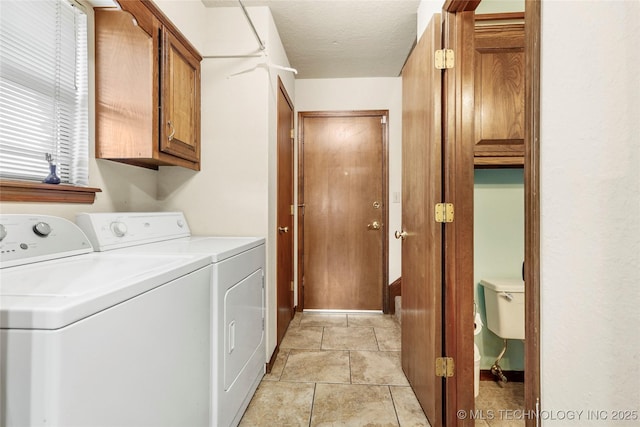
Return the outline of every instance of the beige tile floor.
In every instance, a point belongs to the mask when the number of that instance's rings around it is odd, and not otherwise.
[[[245,427],[274,426],[343,426],[347,427],[376,426],[430,426],[401,369],[400,354],[400,326],[393,316],[377,314],[333,314],[297,313],[282,341],[277,359],[271,372],[265,376],[245,413],[240,425]]]
[[[480,381],[480,387],[479,394],[476,400],[476,409],[481,410],[482,418],[476,421],[476,427],[519,427],[525,425],[524,414],[522,411],[524,407],[524,383],[520,383],[510,382],[502,385],[493,381]]]
[[[378,314],[335,314],[297,313],[290,325],[281,344],[280,350],[271,372],[264,377],[240,423],[241,427],[280,426],[342,426],[346,427],[377,426],[430,426],[401,368],[400,355],[400,325],[394,316]],[[512,410],[524,407],[523,383],[507,383],[503,388],[496,383],[482,381],[480,385],[480,393],[476,401],[476,410],[481,410],[485,418],[476,421],[476,427],[507,427],[524,426],[524,421],[512,419],[518,415]]]

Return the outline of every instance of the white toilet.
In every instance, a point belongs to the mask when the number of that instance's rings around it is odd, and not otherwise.
[[[524,340],[525,336],[524,320],[525,316],[525,310],[524,281],[518,278],[514,279],[484,279],[479,282],[484,286],[484,296],[487,320],[487,327],[498,336],[504,339],[517,339]]]
[[[514,339],[525,340],[525,299],[524,282],[521,278],[513,279],[505,279],[484,279],[479,282],[484,288],[484,297],[486,310],[487,326],[490,330],[498,336],[503,339],[503,348],[497,359],[491,368],[491,372],[500,379],[503,383],[507,383],[507,379],[503,373],[499,363],[507,350],[507,339]]]

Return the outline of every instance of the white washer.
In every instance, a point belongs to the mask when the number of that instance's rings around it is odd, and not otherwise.
[[[0,426],[205,426],[209,425],[210,403],[208,374],[210,340],[209,303],[212,268],[207,258],[195,255],[169,256],[160,254],[110,255],[94,253],[87,238],[76,225],[62,218],[34,215],[0,215]]]
[[[164,213],[91,213],[78,215],[76,222],[87,234],[96,250],[108,253],[133,254],[137,253],[174,255],[191,254],[208,255],[213,268],[211,287],[211,327],[212,331],[211,348],[211,427],[237,426],[265,372],[266,363],[265,353],[264,313],[265,307],[264,277],[265,271],[265,242],[263,238],[251,237],[231,237],[191,236],[187,221],[181,212]]]

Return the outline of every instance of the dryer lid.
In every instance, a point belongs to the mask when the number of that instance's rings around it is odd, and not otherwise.
[[[120,251],[135,253],[141,251],[148,253],[166,253],[189,254],[197,254],[208,255],[213,263],[216,263],[235,256],[252,249],[265,244],[265,239],[258,237],[228,237],[206,236],[194,236],[187,238],[179,239],[123,249]]]

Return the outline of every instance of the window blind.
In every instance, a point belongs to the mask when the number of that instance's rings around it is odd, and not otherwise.
[[[88,185],[88,118],[87,21],[86,14],[76,5],[66,0],[0,0],[0,177],[5,178],[36,181],[42,181],[49,173],[49,165],[45,154],[51,154],[62,182],[82,186]]]

